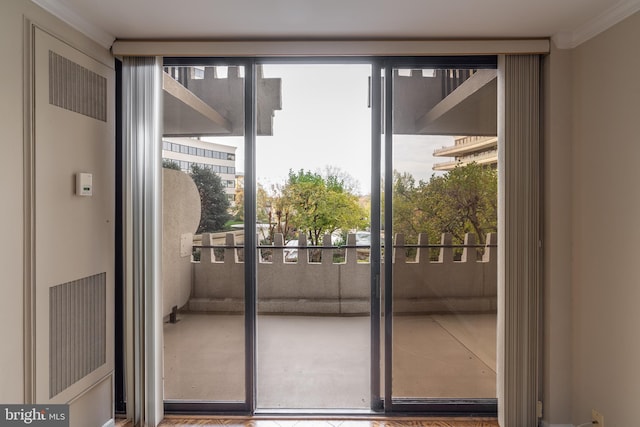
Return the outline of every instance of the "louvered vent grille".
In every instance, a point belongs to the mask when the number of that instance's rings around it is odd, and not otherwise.
[[[106,357],[106,273],[102,273],[50,288],[50,397],[53,397],[104,364]]]
[[[49,103],[74,112],[106,122],[107,118],[107,79],[52,51],[49,51]]]

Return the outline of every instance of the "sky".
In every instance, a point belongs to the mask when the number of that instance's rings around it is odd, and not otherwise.
[[[273,136],[258,136],[256,170],[259,183],[268,188],[273,184],[284,182],[290,169],[299,170],[324,171],[328,165],[345,171],[359,183],[359,194],[369,194],[371,179],[371,111],[368,105],[368,79],[371,68],[365,64],[314,65],[290,64],[264,65],[264,77],[278,77],[282,79],[282,110],[276,111],[273,120]],[[410,173],[417,179],[428,180],[433,173],[432,163],[447,161],[447,158],[433,158],[432,153],[434,149],[453,144],[453,137],[416,136],[398,135],[394,137],[394,169]],[[236,159],[236,170],[244,173],[244,160],[243,137],[222,137],[209,140],[238,147]]]

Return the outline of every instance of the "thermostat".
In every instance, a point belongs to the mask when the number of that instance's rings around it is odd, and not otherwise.
[[[92,174],[88,173],[76,173],[76,195],[81,196],[92,196]]]

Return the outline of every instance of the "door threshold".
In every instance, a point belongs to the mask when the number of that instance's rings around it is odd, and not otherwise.
[[[253,417],[278,418],[284,417],[291,418],[328,418],[326,417],[343,419],[382,416],[385,414],[369,409],[258,409],[254,411]]]

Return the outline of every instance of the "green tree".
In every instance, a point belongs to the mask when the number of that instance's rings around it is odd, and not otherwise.
[[[236,221],[244,221],[244,188],[239,186],[235,190],[235,195],[233,211],[233,216]]]
[[[230,218],[229,210],[230,204],[228,199],[220,177],[209,169],[193,165],[191,169],[191,176],[195,183],[200,195],[202,209],[200,223],[196,233],[199,234],[219,231],[223,229],[225,224]]]
[[[282,189],[280,199],[274,205],[287,219],[287,224],[306,234],[311,245],[319,245],[324,234],[332,233],[337,230],[362,229],[368,225],[368,214],[360,205],[358,197],[346,190],[344,179],[338,176],[330,175],[324,178],[320,174],[302,170],[295,173],[291,170],[286,182]]]
[[[418,232],[426,232],[432,239],[439,237],[442,232],[452,233],[455,243],[463,243],[465,233],[473,233],[477,235],[480,243],[485,241],[487,233],[497,231],[497,170],[474,163],[458,167],[441,176],[433,175],[428,182],[420,181],[416,183],[414,178],[408,174],[394,173],[393,215],[394,232],[404,233],[407,242],[416,241]]]
[[[164,168],[181,171],[181,169],[178,163],[172,160],[168,159],[163,159],[162,164],[163,168]]]
[[[295,238],[295,231],[289,222],[290,214],[290,207],[285,202],[282,196],[282,192],[283,184],[272,185],[270,192],[262,185],[258,183],[256,196],[257,218],[258,223],[268,224],[267,234],[262,236],[266,240],[266,244],[273,243],[275,233],[282,233],[286,242]]]
[[[322,172],[322,177],[329,181],[329,180],[334,181],[339,183],[343,190],[352,194],[356,194],[360,193],[360,185],[358,181],[347,172],[337,167],[333,166],[326,166]]]

